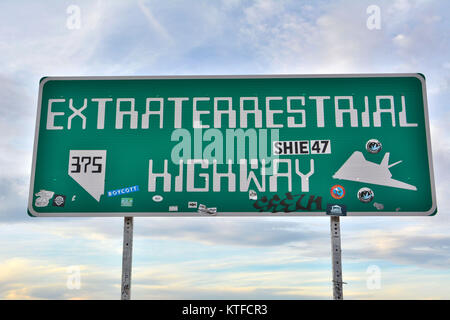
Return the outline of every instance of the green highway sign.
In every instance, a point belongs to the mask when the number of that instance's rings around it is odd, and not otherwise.
[[[337,215],[360,216],[395,216],[434,215],[437,211],[433,173],[425,79],[422,74],[363,74],[355,75],[194,76],[128,77],[44,77],[40,83],[28,212],[33,216],[315,216]]]

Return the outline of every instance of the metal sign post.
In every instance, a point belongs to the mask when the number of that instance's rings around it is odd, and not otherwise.
[[[342,269],[341,250],[340,227],[340,220],[339,216],[330,216],[331,241],[332,261],[333,285],[333,300],[343,300],[343,292]]]
[[[131,290],[131,285],[132,263],[132,256],[133,234],[133,217],[124,217],[124,228],[123,249],[122,272],[121,297],[122,300],[130,300]]]

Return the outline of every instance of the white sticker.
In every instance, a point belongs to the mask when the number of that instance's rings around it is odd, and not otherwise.
[[[311,150],[311,154],[331,154],[331,145],[330,140],[311,140],[310,143]]]
[[[384,205],[380,203],[375,202],[373,205],[376,209],[381,210],[385,209],[384,208]]]
[[[252,200],[257,200],[257,195],[256,191],[252,190],[249,190],[249,199]]]
[[[44,190],[40,190],[39,192],[34,195],[38,197],[35,201],[35,206],[38,207],[45,207],[49,204],[49,200],[53,197],[54,193],[55,192]]]
[[[309,154],[309,141],[307,140],[300,140],[298,141],[274,141],[273,144],[273,154],[276,155],[298,155]]]
[[[159,195],[156,195],[152,197],[152,200],[156,202],[161,202],[163,199],[163,197]]]
[[[71,177],[85,190],[95,199],[99,202],[101,197],[104,193],[106,158],[106,150],[70,150],[68,170],[68,175]]]
[[[274,155],[296,155],[319,154],[331,154],[331,145],[330,140],[296,140],[294,141],[274,141],[272,146]]]
[[[197,202],[189,201],[188,204],[188,208],[197,208]]]
[[[178,211],[178,206],[169,206],[169,211]]]
[[[198,207],[198,212],[201,213],[209,214],[214,215],[217,213],[217,209],[216,207],[208,208],[205,205],[201,204]]]

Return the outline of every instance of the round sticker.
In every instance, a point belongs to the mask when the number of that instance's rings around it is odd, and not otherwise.
[[[382,148],[382,145],[380,141],[376,139],[370,139],[366,144],[366,150],[370,153],[375,154],[380,152]]]
[[[61,196],[59,195],[55,197],[54,201],[57,206],[61,206],[64,202],[64,198]]]
[[[342,199],[345,195],[345,188],[340,185],[335,185],[331,188],[330,192],[332,197],[336,199]]]
[[[163,197],[159,195],[156,195],[152,197],[153,201],[157,202],[161,202],[163,199]]]
[[[371,202],[372,201],[374,197],[374,193],[370,188],[364,187],[359,190],[357,195],[359,200],[362,202],[367,203]]]

